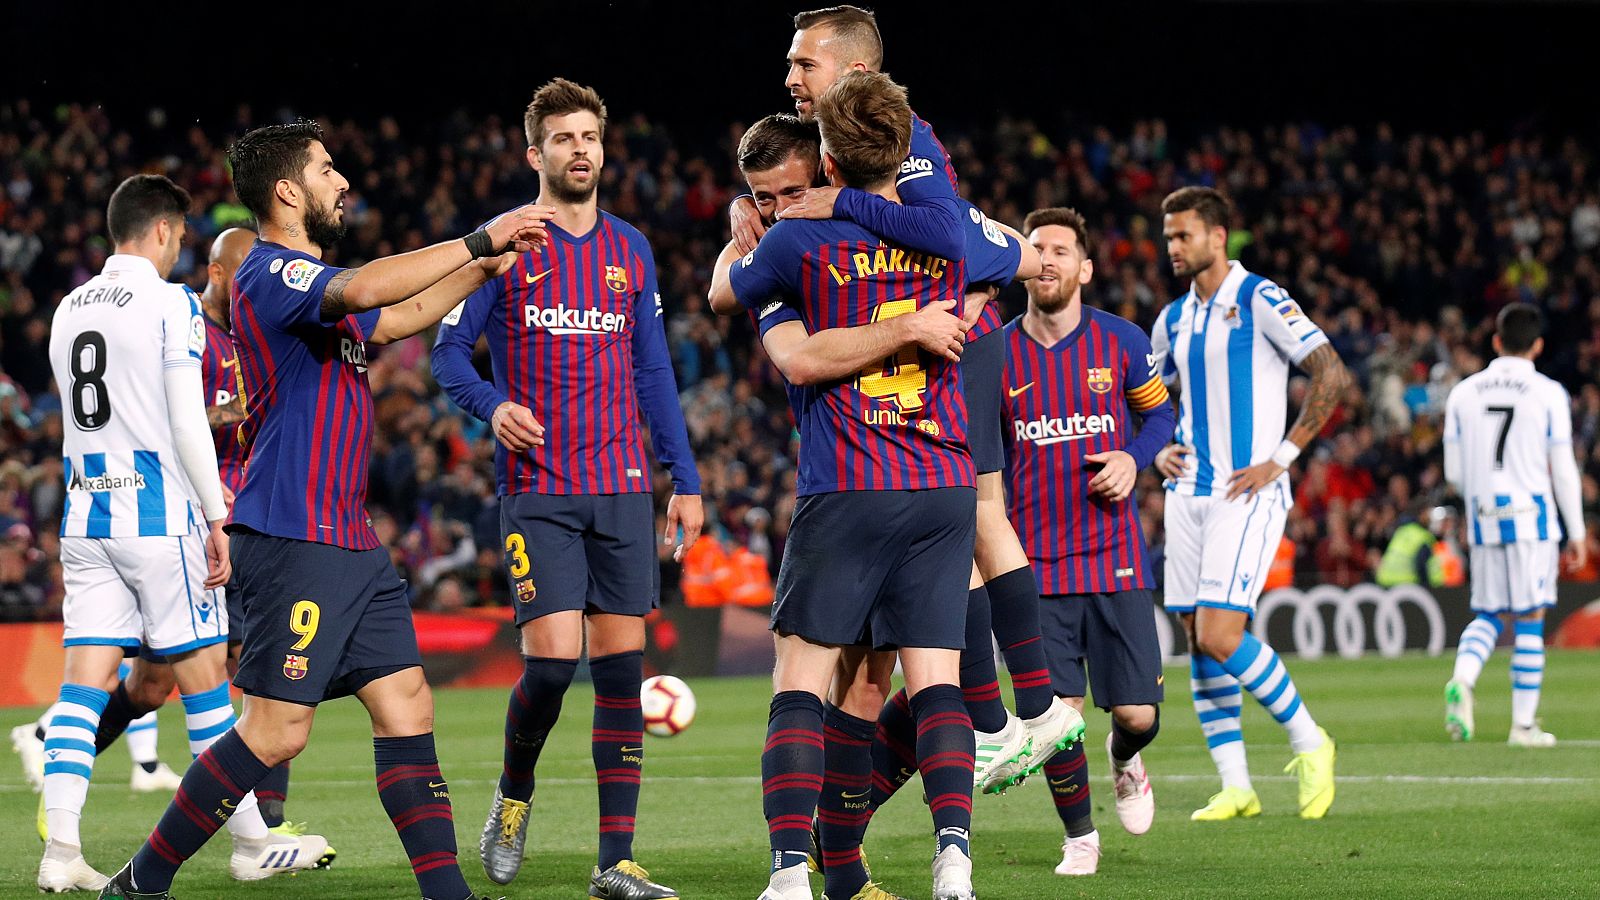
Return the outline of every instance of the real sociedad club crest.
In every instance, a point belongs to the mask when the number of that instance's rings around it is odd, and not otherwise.
[[[302,680],[308,672],[309,666],[308,657],[291,654],[286,654],[286,659],[282,669],[285,677],[291,680]]]
[[[1087,367],[1086,374],[1088,387],[1097,394],[1106,394],[1113,388],[1113,380],[1112,369],[1108,367]]]
[[[613,266],[607,265],[605,269],[605,282],[613,290],[620,293],[626,293],[629,288],[629,281],[626,269],[620,266]]]

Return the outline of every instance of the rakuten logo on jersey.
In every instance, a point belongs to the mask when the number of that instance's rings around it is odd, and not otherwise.
[[[1116,422],[1113,416],[1106,414],[1090,415],[1077,414],[1067,417],[1042,417],[1030,421],[1013,420],[1016,442],[1030,441],[1040,446],[1078,440],[1116,431]]]
[[[626,314],[606,312],[591,308],[569,308],[562,304],[553,308],[525,305],[525,326],[529,328],[541,328],[558,335],[577,334],[609,334],[622,333],[628,324]]]

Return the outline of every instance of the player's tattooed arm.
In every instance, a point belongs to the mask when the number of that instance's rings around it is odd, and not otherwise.
[[[207,407],[206,415],[208,424],[212,431],[241,422],[246,416],[243,398],[236,396],[226,404],[215,405]]]
[[[1310,388],[1296,420],[1287,438],[1303,450],[1314,440],[1338,408],[1341,399],[1351,383],[1351,376],[1338,354],[1331,345],[1324,344],[1311,352],[1299,365],[1312,376]]]
[[[321,305],[321,314],[324,321],[335,321],[349,314],[363,311],[364,307],[356,307],[347,302],[346,293],[350,284],[355,278],[361,267],[354,267],[339,272],[330,279],[324,290]]]

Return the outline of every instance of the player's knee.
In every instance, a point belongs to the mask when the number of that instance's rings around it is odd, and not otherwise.
[[[1152,705],[1128,705],[1113,707],[1112,714],[1116,722],[1125,730],[1136,733],[1144,733],[1156,724],[1156,708]]]
[[[1194,636],[1196,649],[1202,654],[1218,662],[1225,662],[1237,650],[1243,635],[1225,631],[1202,630],[1197,628]]]
[[[141,715],[161,707],[170,695],[174,685],[168,669],[169,674],[167,678],[156,677],[130,678],[126,685],[129,701]]]

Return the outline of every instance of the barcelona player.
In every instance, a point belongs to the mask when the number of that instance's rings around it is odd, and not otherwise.
[[[244,715],[197,758],[151,836],[104,890],[101,897],[164,898],[178,870],[230,816],[231,810],[272,768],[303,750],[319,702],[355,693],[372,716],[378,791],[409,858],[423,897],[458,900],[472,896],[457,866],[449,792],[434,753],[432,699],[422,671],[404,586],[373,531],[364,508],[374,404],[366,374],[366,344],[397,341],[433,324],[472,291],[507,268],[530,239],[541,239],[548,211],[526,206],[465,237],[352,268],[333,267],[322,258],[344,236],[343,198],[350,185],[335,168],[315,123],[298,122],[254,129],[229,149],[237,195],[258,219],[260,236],[236,272],[232,293],[233,330],[249,406],[241,436],[248,445],[249,463],[233,509],[229,535],[246,620],[245,641],[235,682],[245,693]]]
[[[1135,479],[1173,435],[1174,415],[1158,370],[1152,370],[1149,339],[1134,323],[1083,304],[1082,292],[1093,276],[1092,247],[1084,217],[1068,207],[1029,212],[1023,230],[1044,261],[1040,276],[1028,282],[1027,312],[1005,327],[1008,355],[1003,406],[1007,446],[1009,511],[1040,583],[1043,630],[1054,692],[1080,711],[1091,679],[1096,705],[1113,714],[1108,740],[1118,815],[1127,831],[1140,835],[1150,828],[1155,803],[1139,752],[1155,738],[1162,691],[1161,657],[1154,619],[1153,582],[1133,490]],[[1080,743],[1053,758],[1045,768],[1052,796],[1066,832],[1058,875],[1088,875],[1097,871],[1101,845],[1093,824],[1084,746]]]
[[[590,895],[618,900],[676,897],[634,861],[633,842],[643,763],[641,688],[646,615],[658,605],[654,507],[640,415],[649,427],[656,458],[671,472],[674,494],[667,507],[667,540],[683,529],[676,559],[697,540],[703,521],[700,487],[669,357],[652,250],[639,230],[598,207],[596,191],[604,164],[605,106],[594,89],[557,78],[538,89],[524,116],[530,165],[539,173],[540,202],[556,209],[549,243],[476,292],[447,318],[433,351],[435,377],[455,403],[493,426],[504,546],[524,658],[524,674],[511,692],[505,732],[504,766],[479,845],[485,871],[495,883],[510,883],[522,864],[536,764],[586,644],[596,696],[591,743],[599,798],[599,856],[590,883]],[[480,378],[471,362],[473,346],[487,333],[494,381]]]

